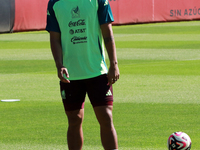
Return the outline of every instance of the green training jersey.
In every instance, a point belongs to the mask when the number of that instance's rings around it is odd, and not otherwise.
[[[114,21],[110,6],[108,0],[50,0],[48,4],[47,22],[46,31],[52,31],[61,33],[61,39],[63,58],[63,65],[68,69],[69,75],[69,80],[77,80],[90,78],[98,76],[102,74],[106,74],[108,70],[105,62],[104,45],[100,28],[100,25]]]

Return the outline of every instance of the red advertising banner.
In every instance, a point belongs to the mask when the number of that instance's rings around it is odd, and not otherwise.
[[[153,21],[168,21],[185,20],[193,20],[200,19],[200,1],[198,0],[167,0],[163,1],[158,0],[154,0],[155,7],[154,11],[155,17]]]
[[[109,0],[109,2],[111,6],[115,21],[114,24],[125,24],[143,22],[150,22],[152,19],[152,0]]]
[[[47,5],[47,4],[49,0],[15,0],[15,21],[13,30],[16,31],[21,31],[36,30],[40,30],[45,28],[46,24]]]
[[[113,13],[115,20],[114,24],[121,24],[140,23],[151,22],[172,21],[189,20],[193,20],[200,19],[200,1],[198,0],[109,0]]]
[[[170,21],[191,20],[195,20],[200,19],[200,0],[108,0],[111,6],[115,21],[114,24],[127,24],[140,23],[155,22]],[[31,0],[15,0],[15,19],[13,31],[20,31],[37,30],[41,30],[45,29],[46,24],[46,20],[47,4],[49,0],[39,0],[35,1]]]

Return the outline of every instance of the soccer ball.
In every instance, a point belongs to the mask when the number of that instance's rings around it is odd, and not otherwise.
[[[182,132],[175,132],[171,134],[168,139],[167,145],[169,150],[190,150],[191,148],[191,140],[190,138],[186,133]]]

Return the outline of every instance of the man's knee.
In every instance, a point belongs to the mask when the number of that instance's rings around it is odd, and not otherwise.
[[[75,126],[73,127],[80,126],[81,125],[83,120],[84,114],[83,109],[79,110],[71,111],[66,111],[66,114],[68,118],[68,122],[69,126]]]
[[[112,110],[112,107],[105,106],[103,107],[97,107],[93,108],[95,109],[96,116],[98,120],[101,127],[108,128],[112,128],[113,126]]]

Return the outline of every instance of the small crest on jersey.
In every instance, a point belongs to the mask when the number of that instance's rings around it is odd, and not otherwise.
[[[65,90],[63,90],[62,89],[61,94],[62,99],[66,99],[66,97]]]
[[[78,6],[76,7],[71,10],[72,18],[80,18],[80,11]]]

